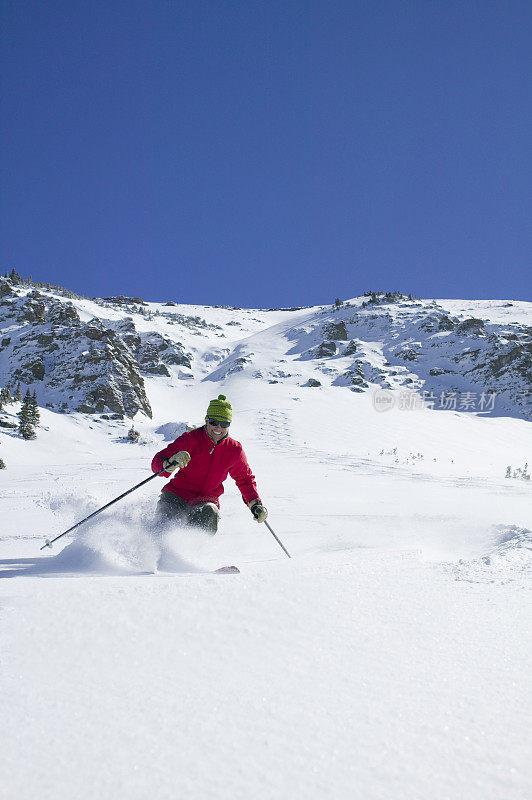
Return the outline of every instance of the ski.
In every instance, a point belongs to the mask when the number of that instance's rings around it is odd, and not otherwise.
[[[233,565],[234,566],[224,566],[215,570],[214,569],[214,573],[219,574],[235,574],[240,573],[240,572],[239,568]]]

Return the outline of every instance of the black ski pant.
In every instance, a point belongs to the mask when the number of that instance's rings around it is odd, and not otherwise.
[[[174,523],[179,523],[196,527],[213,535],[217,532],[219,513],[217,507],[211,503],[192,505],[173,492],[163,491],[160,496],[156,511],[158,525],[162,528]]]

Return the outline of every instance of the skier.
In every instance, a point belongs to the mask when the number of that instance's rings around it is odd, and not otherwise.
[[[204,426],[181,435],[170,445],[156,454],[151,465],[154,474],[165,468],[164,477],[172,476],[171,480],[163,487],[157,507],[158,522],[162,527],[172,522],[180,522],[198,527],[212,534],[216,534],[219,518],[219,498],[224,491],[223,484],[229,473],[235,481],[256,522],[263,522],[267,516],[267,511],[258,495],[254,476],[249,466],[241,444],[228,436],[228,429],[232,420],[232,406],[223,394],[211,401],[207,410]]]

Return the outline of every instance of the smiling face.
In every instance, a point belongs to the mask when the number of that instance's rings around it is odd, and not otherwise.
[[[224,421],[220,421],[215,418],[211,417],[206,417],[206,429],[207,433],[214,441],[218,441],[228,434],[228,427],[222,427],[221,422],[223,422],[224,426],[228,424]]]

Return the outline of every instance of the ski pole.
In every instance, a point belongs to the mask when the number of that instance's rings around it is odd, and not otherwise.
[[[52,547],[52,544],[84,523],[109,507],[121,499],[128,495],[165,471],[165,469],[161,469],[159,472],[155,473],[111,501],[74,525],[70,528],[57,536],[51,540],[47,539],[45,544],[39,549],[42,550],[47,547]]]
[[[289,558],[291,558],[290,554],[288,552],[278,537],[275,533],[270,526],[267,521],[264,521],[264,522],[266,526],[280,546]]]

